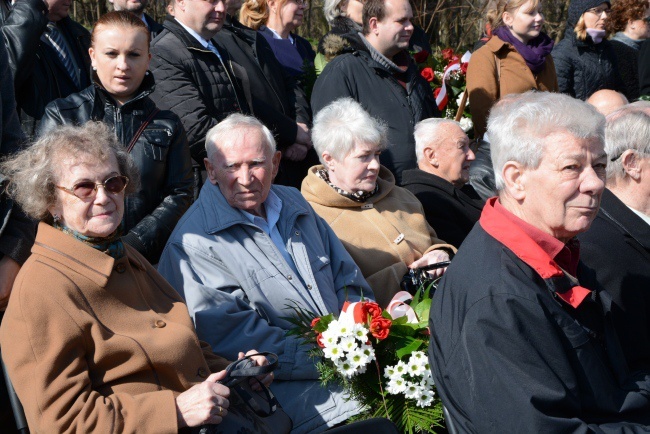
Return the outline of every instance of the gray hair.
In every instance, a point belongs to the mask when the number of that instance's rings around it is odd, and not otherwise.
[[[650,156],[650,117],[645,108],[639,105],[629,105],[614,112],[607,117],[607,122],[605,130],[605,149],[609,160],[606,170],[607,181],[614,178],[623,178],[627,176],[622,163],[621,155],[628,149],[633,150],[645,156]]]
[[[221,146],[232,146],[232,139],[240,134],[240,130],[245,129],[256,129],[260,131],[265,140],[268,152],[272,155],[276,152],[276,142],[271,132],[263,123],[253,116],[244,115],[239,113],[232,113],[223,120],[209,130],[206,135],[205,146],[208,160],[212,161],[212,157],[216,151]]]
[[[633,107],[645,110],[650,110],[650,101],[643,100],[639,100],[629,104],[631,108],[632,107]]]
[[[516,161],[533,170],[538,167],[543,155],[546,137],[557,132],[566,132],[579,139],[594,138],[604,141],[605,118],[593,106],[564,94],[545,92],[527,92],[522,94],[512,94],[503,98],[492,108],[488,121],[488,134],[491,146],[491,157],[494,170],[496,187],[498,191],[504,190],[505,184],[501,173],[504,166],[508,161]]]
[[[414,129],[415,147],[416,156],[418,164],[424,157],[424,149],[430,144],[435,142],[437,144],[441,142],[443,138],[439,130],[445,125],[456,125],[462,130],[460,123],[450,119],[440,118],[428,118],[416,124]]]
[[[315,116],[312,129],[312,141],[321,163],[325,164],[322,155],[326,151],[335,159],[340,161],[352,151],[357,143],[370,143],[378,145],[380,150],[386,149],[388,145],[386,137],[388,128],[381,122],[369,115],[357,101],[347,97],[338,99],[322,109]]]
[[[139,190],[139,175],[137,166],[109,127],[103,123],[90,121],[81,126],[60,126],[48,132],[31,145],[0,164],[0,171],[9,178],[8,193],[30,217],[39,220],[49,219],[49,209],[57,203],[56,187],[59,176],[57,170],[59,162],[67,158],[79,161],[85,157],[94,162],[98,161],[105,162],[112,156],[116,157],[120,174],[130,178],[125,193],[129,194]]]
[[[341,5],[351,0],[324,0],[323,8],[323,12],[327,22],[331,25],[334,19],[340,16],[345,16],[345,13],[341,9]]]

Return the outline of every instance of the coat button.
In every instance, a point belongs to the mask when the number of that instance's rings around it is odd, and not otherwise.
[[[159,320],[155,321],[155,327],[158,328],[164,328],[166,326],[166,322],[162,320]]]
[[[312,289],[312,285],[308,284],[307,287],[307,289],[311,290]]]
[[[291,281],[292,279],[292,275],[288,275],[287,278],[287,279]]]
[[[123,263],[119,263],[115,268],[115,270],[119,273],[124,273],[126,269],[126,265]]]
[[[202,367],[198,369],[197,374],[200,378],[207,378],[208,376],[208,370]]]
[[[296,231],[295,234],[296,236],[300,236],[300,232],[298,231]]]

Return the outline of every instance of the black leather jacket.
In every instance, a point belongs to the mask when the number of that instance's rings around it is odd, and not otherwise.
[[[134,160],[140,171],[141,183],[139,190],[127,197],[124,219],[124,229],[126,233],[123,240],[138,250],[152,263],[157,263],[164,247],[176,224],[191,203],[193,182],[190,156],[185,132],[178,116],[171,112],[163,110],[157,113],[140,136],[131,153]],[[91,120],[103,121],[113,128],[121,143],[127,147],[135,133],[155,109],[155,104],[148,96],[154,88],[153,76],[149,73],[145,78],[137,96],[119,107],[100,85],[95,84],[66,98],[54,101],[47,106],[38,131],[39,136],[59,125],[78,125]]]
[[[2,31],[9,58],[9,64],[14,77],[16,103],[23,131],[32,139],[47,104],[58,98],[64,98],[91,85],[90,73],[90,59],[88,53],[90,42],[90,34],[85,28],[68,17],[62,19],[57,23],[57,27],[66,40],[77,67],[80,84],[79,88],[74,82],[67,72],[55,49],[43,40],[48,22],[46,5],[42,0],[22,0],[15,3],[3,22]]]

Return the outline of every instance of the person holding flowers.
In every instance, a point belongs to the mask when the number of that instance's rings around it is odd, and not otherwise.
[[[474,125],[475,138],[482,138],[486,131],[488,113],[495,102],[505,95],[523,93],[532,89],[558,92],[558,82],[551,53],[554,44],[550,37],[541,30],[544,21],[539,0],[498,0],[495,4],[495,8],[489,11],[487,17],[493,31],[490,40],[472,55],[467,72],[467,88],[469,92],[470,108]]]
[[[454,247],[437,238],[435,231],[426,221],[422,205],[416,197],[406,189],[396,186],[394,175],[379,162],[380,155],[387,145],[386,133],[387,127],[369,115],[359,103],[350,98],[341,98],[322,109],[315,117],[312,133],[312,140],[323,165],[313,166],[303,181],[301,191],[316,212],[330,225],[358,266],[372,288],[379,306],[386,307],[392,298],[400,289],[400,282],[409,269],[448,260],[455,251]],[[443,270],[437,270],[439,276]]]

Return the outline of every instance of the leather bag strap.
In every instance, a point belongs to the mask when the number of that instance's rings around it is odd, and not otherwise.
[[[139,138],[147,126],[160,111],[161,110],[156,107],[150,114],[148,117],[141,125],[134,135],[127,148],[127,153],[131,153],[131,152]]]

